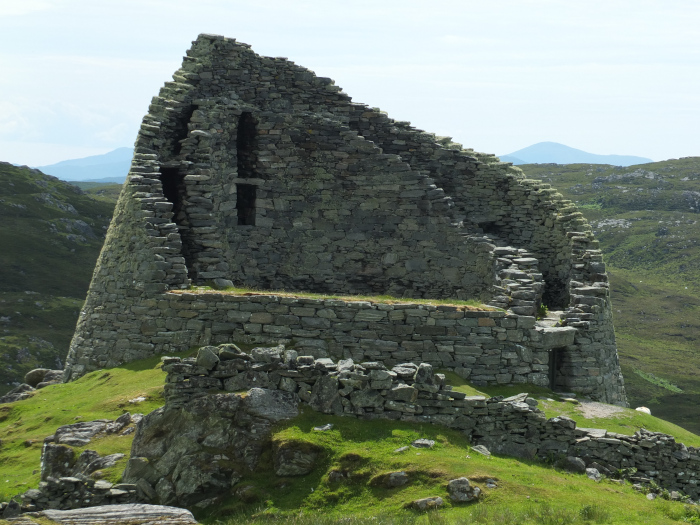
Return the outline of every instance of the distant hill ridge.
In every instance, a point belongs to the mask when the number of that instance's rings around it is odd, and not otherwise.
[[[55,164],[38,167],[42,172],[66,181],[83,181],[113,183],[123,183],[128,173],[133,153],[133,148],[123,147],[107,153],[78,159],[72,159],[59,162]]]
[[[561,144],[553,142],[541,142],[505,155],[501,155],[500,159],[505,162],[511,162],[516,165],[527,164],[540,164],[544,163],[571,164],[583,163],[590,164],[606,164],[616,166],[626,166],[649,163],[653,162],[652,159],[634,156],[614,155],[600,155],[590,153]]]
[[[50,165],[37,167],[43,172],[66,181],[78,181],[112,183],[123,183],[128,173],[133,153],[133,148],[123,147],[107,153],[83,158],[66,160]],[[573,164],[577,163],[596,164],[607,164],[617,166],[628,166],[653,162],[652,159],[634,156],[593,154],[561,144],[553,142],[541,142],[505,155],[501,155],[500,159],[505,162],[511,162],[516,165],[553,163],[560,164]]]

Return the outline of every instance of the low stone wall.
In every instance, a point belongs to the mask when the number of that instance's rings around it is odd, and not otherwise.
[[[136,484],[113,484],[104,480],[95,480],[82,476],[80,477],[70,477],[50,478],[46,481],[41,481],[39,489],[31,489],[22,495],[23,509],[30,512],[47,509],[73,509],[103,505],[108,505],[140,502],[143,498],[139,496]]]
[[[265,295],[250,295],[169,293],[165,305],[163,320],[154,319],[153,331],[160,331],[159,323],[181,334],[191,334],[186,344],[236,342],[284,344],[301,354],[338,359],[352,358],[355,362],[379,361],[390,367],[401,362],[427,363],[439,368],[450,369],[477,384],[496,383],[530,383],[545,386],[549,385],[547,350],[573,343],[575,328],[538,328],[534,317],[513,315],[500,311],[477,310],[455,306],[408,303],[392,304],[332,299],[312,299]],[[580,375],[586,375],[586,370],[582,369]]]
[[[396,364],[390,369],[377,362],[356,363],[349,359],[334,363],[329,359],[301,356],[280,346],[272,348],[256,348],[248,355],[232,345],[202,348],[196,359],[165,358],[163,367],[168,373],[165,391],[167,408],[187,407],[189,403],[215,392],[244,390],[254,387],[294,394],[318,412],[368,419],[379,418],[419,423],[438,424],[463,431],[474,444],[483,444],[495,453],[548,460],[570,457],[579,458],[585,465],[610,475],[622,469],[637,469],[632,481],[657,483],[661,487],[682,492],[694,499],[700,497],[700,450],[676,442],[672,436],[640,430],[631,436],[614,433],[601,429],[578,428],[573,420],[564,416],[547,419],[537,407],[537,401],[522,394],[510,398],[470,396],[452,390],[441,374],[434,374],[431,364]]]

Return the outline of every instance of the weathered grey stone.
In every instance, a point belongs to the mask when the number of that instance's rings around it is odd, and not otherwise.
[[[49,370],[45,368],[38,368],[30,371],[25,374],[24,381],[27,384],[35,388],[40,383],[44,380],[44,377]]]
[[[415,448],[432,448],[435,444],[435,442],[436,441],[422,438],[420,439],[415,440],[410,444]]]
[[[196,521],[188,510],[179,508],[157,505],[135,504],[117,504],[67,510],[44,510],[38,514],[54,523],[70,525],[85,525],[97,523],[109,525],[121,525],[127,523],[131,525],[149,525],[156,522],[177,525],[197,525]]]
[[[13,389],[3,396],[0,396],[0,404],[5,403],[9,403],[19,401],[31,397],[36,389],[31,386],[27,384],[21,384]]]
[[[74,450],[70,447],[65,445],[59,445],[51,443],[45,443],[42,450],[41,461],[41,479],[44,481],[50,477],[58,478],[69,475],[73,473],[73,466],[76,462]]]
[[[582,473],[586,471],[586,463],[581,458],[572,456],[567,456],[565,462],[564,466],[568,469],[574,472]]]
[[[329,375],[323,375],[315,383],[312,389],[309,405],[315,410],[323,413],[332,414],[337,414],[342,413],[343,409],[338,391],[339,387],[338,379]]]
[[[243,404],[247,412],[255,416],[270,420],[275,422],[294,417],[298,415],[298,399],[296,395],[292,393],[276,390],[272,391],[259,388],[252,388],[243,400]]]
[[[458,502],[466,502],[478,499],[481,492],[478,487],[472,487],[466,477],[456,478],[448,482],[448,492],[452,500]]]
[[[408,476],[405,471],[400,471],[396,472],[391,472],[384,476],[384,485],[388,488],[394,488],[406,485],[410,480]]]
[[[219,350],[215,347],[207,346],[199,349],[197,355],[196,362],[197,366],[201,367],[207,370],[212,370],[220,360],[219,355],[218,356]]]
[[[597,482],[601,480],[602,476],[598,470],[594,468],[586,468],[585,470],[587,477]]]
[[[352,405],[358,408],[381,408],[384,404],[384,398],[375,390],[368,390],[355,390],[350,396],[350,398]]]
[[[449,367],[479,383],[548,383],[548,360],[542,356],[552,347],[572,363],[587,362],[561,368],[556,379],[563,389],[574,389],[602,401],[623,405],[626,401],[616,353],[607,279],[590,227],[574,207],[541,182],[526,179],[520,171],[490,155],[478,154],[387,117],[380,110],[352,102],[341,90],[291,62],[260,57],[247,46],[227,38],[202,35],[193,43],[175,83],[167,83],[151,104],[140,131],[131,170],[92,283],[67,360],[66,378],[71,380],[104,365],[234,339],[268,346],[290,341],[317,357],[352,356],[355,362],[393,363],[420,360],[436,368]],[[479,311],[454,306],[303,298],[260,293],[237,295],[187,290],[191,280],[194,284],[235,282],[262,289],[429,298],[479,297],[505,311]],[[550,327],[533,316],[543,297],[563,307],[562,326]],[[422,392],[435,393],[436,381],[420,383]],[[374,389],[384,389],[386,379],[372,379]],[[184,183],[169,188],[173,176]]]
[[[60,444],[75,446],[83,446],[88,444],[94,436],[102,432],[106,431],[107,424],[112,422],[109,420],[96,420],[94,421],[77,423],[60,427],[55,431],[55,441]]]
[[[422,511],[434,509],[441,507],[445,503],[441,497],[436,496],[434,497],[430,497],[418,499],[411,502],[407,505],[407,507]]]
[[[293,441],[291,442],[276,443],[273,448],[274,452],[273,458],[275,473],[279,476],[299,476],[308,474],[313,470],[323,450],[318,446],[314,444],[306,442]]]

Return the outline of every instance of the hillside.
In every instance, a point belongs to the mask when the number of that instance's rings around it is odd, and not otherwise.
[[[0,268],[0,392],[4,393],[12,388],[11,383],[20,381],[28,370],[38,367],[56,368],[62,366],[75,325],[114,206],[113,198],[87,194],[78,188],[35,170],[0,163]]]
[[[700,404],[700,354],[697,347],[700,336],[700,222],[700,156],[629,167],[590,165],[525,165],[520,167],[529,177],[545,180],[577,204],[591,224],[604,252],[610,275],[617,341],[628,396],[633,406],[643,405],[688,429],[700,431],[697,408]]]
[[[403,422],[367,421],[321,414],[305,406],[298,417],[282,422],[272,429],[272,446],[321,451],[310,473],[302,475],[275,475],[270,444],[254,473],[249,472],[231,484],[231,498],[205,510],[192,508],[202,523],[237,525],[245,523],[294,523],[298,525],[324,523],[421,524],[484,523],[618,524],[694,522],[700,515],[697,508],[661,498],[650,501],[629,483],[608,479],[597,482],[552,464],[503,456],[484,456],[477,452],[460,432],[435,425],[419,425]],[[101,418],[114,419],[127,411],[147,413],[163,404],[163,383],[165,376],[156,357],[113,369],[93,372],[72,383],[50,386],[26,400],[0,407],[0,478],[6,481],[0,489],[0,501],[38,485],[42,440],[62,425]],[[606,414],[591,418],[577,404],[535,386],[533,393],[548,418],[566,414],[583,427],[595,427],[630,434],[642,427],[652,431],[670,433],[686,444],[698,446],[700,438],[661,419],[617,406]],[[446,498],[447,481],[464,475],[484,493],[479,503],[457,504]],[[89,445],[76,447],[78,453],[87,447],[101,454],[129,453],[134,433],[99,435]],[[448,373],[455,390],[470,395],[511,395],[523,389],[519,387],[477,389]],[[446,505],[437,513],[426,515],[404,508],[404,504],[415,499],[441,495]],[[102,479],[118,482],[127,458],[94,474]],[[404,471],[411,482],[401,486],[387,487],[388,473]],[[433,448],[415,449],[409,445],[416,439],[434,440]],[[319,432],[313,428],[332,423],[330,431]]]

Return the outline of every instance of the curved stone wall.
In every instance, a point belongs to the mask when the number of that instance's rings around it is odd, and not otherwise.
[[[576,389],[614,403],[626,403],[617,358],[604,265],[586,223],[570,204],[541,183],[525,180],[517,169],[392,120],[375,110],[353,102],[334,83],[284,59],[261,57],[244,44],[218,36],[200,35],[188,52],[182,67],[152,101],[137,138],[134,158],[66,360],[70,378],[91,370],[216,339],[213,326],[222,315],[213,311],[208,318],[191,311],[191,328],[182,329],[182,318],[168,306],[175,300],[166,291],[187,288],[190,283],[235,283],[257,288],[434,298],[477,298],[508,310],[511,315],[532,318],[542,301],[566,310],[563,323],[575,330],[575,341],[559,348],[555,387]]]

